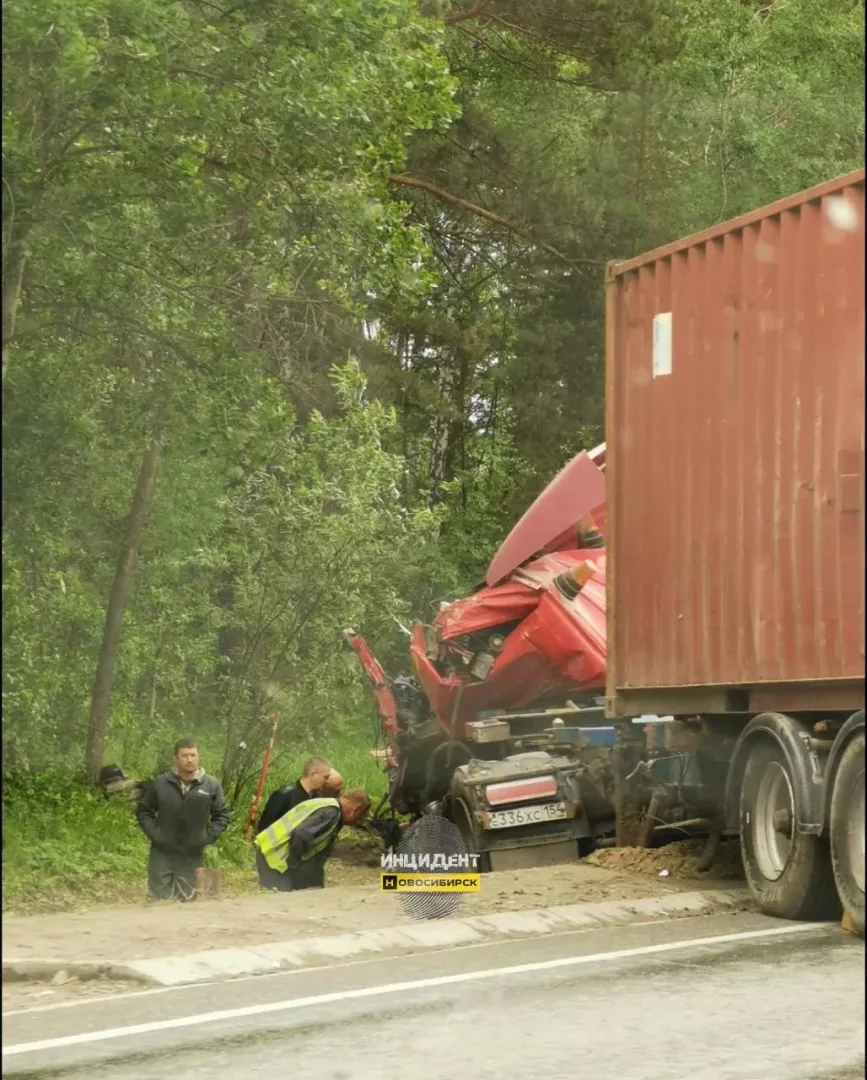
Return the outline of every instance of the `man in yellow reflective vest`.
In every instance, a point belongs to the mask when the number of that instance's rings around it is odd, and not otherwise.
[[[281,892],[324,886],[324,868],[342,826],[358,824],[370,810],[370,800],[362,789],[350,789],[339,797],[314,797],[299,803],[254,838],[254,845],[267,864],[279,877],[277,887]]]

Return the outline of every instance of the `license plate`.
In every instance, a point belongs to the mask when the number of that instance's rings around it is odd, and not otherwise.
[[[490,812],[489,828],[496,829],[543,823],[549,821],[566,819],[566,805],[562,802],[536,805],[494,812]]]

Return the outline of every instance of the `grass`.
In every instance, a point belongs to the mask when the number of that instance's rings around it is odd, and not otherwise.
[[[136,903],[144,901],[147,843],[137,824],[133,806],[63,776],[45,776],[3,787],[3,902],[5,915],[90,908],[100,904]],[[257,888],[252,851],[242,838],[252,796],[251,792],[235,809],[229,829],[212,851],[223,872],[224,890],[231,895],[252,892]],[[383,772],[366,747],[351,742],[317,749],[343,774],[345,787],[362,786],[375,802],[386,792]],[[275,788],[296,780],[310,751],[282,757],[279,772],[269,776],[264,798]]]

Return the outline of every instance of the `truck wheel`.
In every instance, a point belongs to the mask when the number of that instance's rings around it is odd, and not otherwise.
[[[843,752],[836,774],[831,798],[830,819],[830,844],[834,879],[843,908],[850,918],[854,932],[863,937],[865,928],[865,735],[862,730],[851,741]]]
[[[798,816],[797,791],[784,753],[778,746],[759,745],[752,752],[748,761],[741,791],[740,814],[741,851],[746,879],[753,898],[764,913],[776,917],[795,920],[818,920],[839,917],[840,909],[834,886],[827,843],[818,837],[797,832],[796,825]]]
[[[469,810],[462,799],[454,799],[451,806],[452,820],[459,830],[469,853],[478,855],[478,871],[482,873],[489,873],[491,868],[490,853],[481,850],[481,838],[480,833],[472,819]]]

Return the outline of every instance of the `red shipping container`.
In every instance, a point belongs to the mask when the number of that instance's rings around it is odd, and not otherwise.
[[[616,715],[861,708],[864,700],[864,312],[864,173],[862,169],[635,259],[609,265],[607,276],[606,406],[608,711]]]

